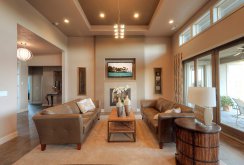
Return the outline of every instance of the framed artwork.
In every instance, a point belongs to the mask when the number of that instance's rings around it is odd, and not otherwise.
[[[78,95],[86,95],[86,68],[84,67],[79,67],[78,70]]]
[[[161,85],[162,79],[161,81],[162,77],[162,68],[154,68],[154,75],[155,87],[154,92],[155,90],[155,94],[162,94],[162,83]]]

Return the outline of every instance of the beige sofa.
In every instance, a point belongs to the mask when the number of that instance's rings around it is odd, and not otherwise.
[[[42,152],[46,149],[46,144],[77,144],[77,149],[79,150],[81,149],[81,145],[84,140],[87,136],[89,132],[96,122],[100,117],[100,110],[99,101],[94,101],[96,108],[88,112],[81,114],[79,108],[76,103],[81,99],[79,99],[72,101],[60,105],[45,109],[33,116],[33,120],[35,124],[38,133]]]
[[[163,98],[158,98],[160,99],[150,100],[142,100],[141,103],[141,112],[142,118],[157,138],[159,142],[159,148],[163,149],[163,143],[176,141],[175,140],[174,121],[174,119],[178,118],[187,117],[194,117],[193,109],[184,105],[172,102]],[[181,108],[181,113],[163,113],[167,110],[168,110],[173,108]],[[155,114],[159,114],[158,119],[154,119]]]

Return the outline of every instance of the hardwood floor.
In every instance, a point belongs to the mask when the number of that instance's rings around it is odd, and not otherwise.
[[[29,106],[29,111],[20,113],[17,116],[18,122],[17,120],[18,126],[17,125],[18,133],[18,137],[12,140],[1,145],[0,146],[0,164],[3,165],[7,165],[12,164],[23,156],[34,148],[39,144],[39,141],[37,133],[34,124],[32,120],[32,116],[37,112],[44,108],[40,106],[36,106],[31,105],[33,106]],[[220,148],[220,159],[228,165],[234,164],[237,165],[242,165],[244,161],[244,145],[238,142],[233,140],[225,135],[221,135]]]
[[[32,120],[32,116],[37,112],[44,108],[41,107],[43,106],[37,105],[29,105],[28,107],[29,111],[27,112],[18,113],[17,116],[17,126],[18,136],[10,141],[7,142],[1,145],[0,146],[0,164],[3,165],[7,165],[12,164],[34,148],[39,144],[39,141],[37,133],[34,124]]]

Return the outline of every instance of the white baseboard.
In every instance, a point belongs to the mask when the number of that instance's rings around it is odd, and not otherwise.
[[[17,137],[17,131],[16,131],[12,133],[7,135],[8,136],[5,136],[1,138],[0,139],[0,145],[5,143],[10,140],[11,140],[16,137]]]

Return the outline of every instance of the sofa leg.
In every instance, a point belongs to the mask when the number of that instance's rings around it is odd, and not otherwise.
[[[163,149],[163,142],[159,142],[159,148],[162,149]]]
[[[41,151],[44,151],[46,148],[46,144],[41,144]]]
[[[77,150],[81,150],[81,143],[80,143],[78,144],[77,145]]]

